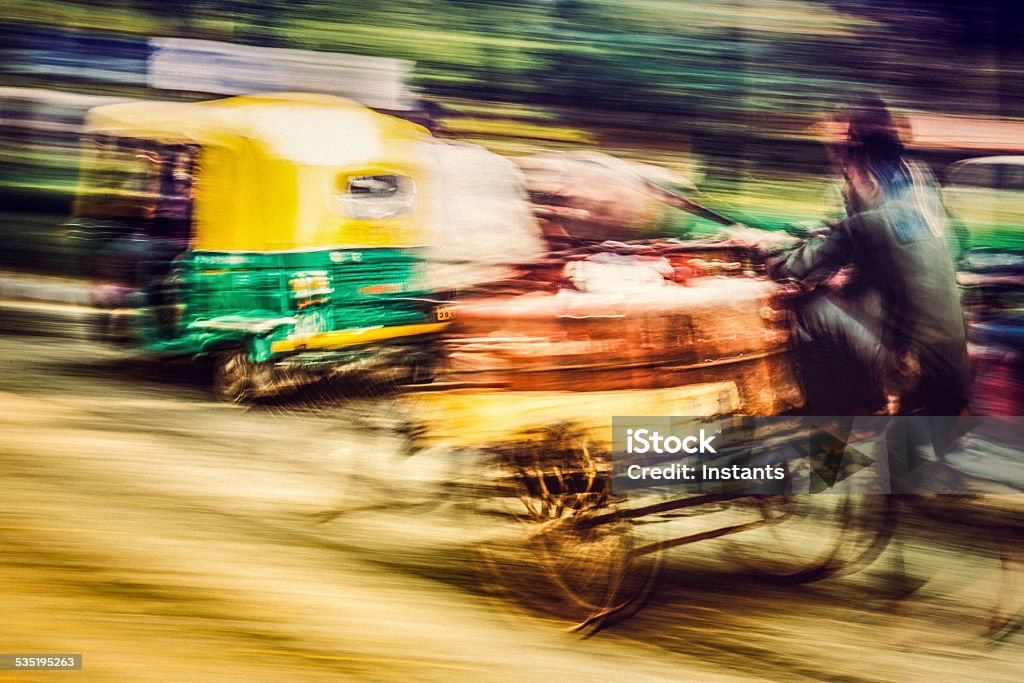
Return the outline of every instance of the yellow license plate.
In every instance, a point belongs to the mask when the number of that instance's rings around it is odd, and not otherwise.
[[[452,320],[454,317],[454,311],[453,307],[447,306],[442,306],[435,309],[436,320],[440,322]]]

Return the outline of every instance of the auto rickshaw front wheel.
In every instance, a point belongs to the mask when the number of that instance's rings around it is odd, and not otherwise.
[[[213,380],[213,390],[218,399],[228,402],[240,403],[265,394],[269,391],[273,378],[273,371],[268,363],[257,363],[251,360],[245,349],[237,348],[221,352],[216,356]]]

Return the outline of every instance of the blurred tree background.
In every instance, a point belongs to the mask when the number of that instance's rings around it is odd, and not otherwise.
[[[469,98],[573,107],[585,112],[633,112],[671,116],[665,125],[691,129],[714,116],[749,124],[743,112],[796,112],[828,106],[852,89],[870,88],[918,108],[1021,115],[1024,111],[1024,83],[1021,78],[1024,7],[1014,0],[885,0],[729,0],[713,3],[682,0],[405,0],[401,3],[352,0],[182,0],[170,4],[159,0],[53,0],[8,0],[0,9],[3,24],[49,26],[140,36],[205,37],[247,44],[367,54],[415,60],[416,82],[425,96]]]
[[[1024,118],[1024,4],[1013,0],[760,0],[405,0],[391,3],[368,0],[113,0],[9,0],[0,7],[3,31],[44,28],[123,39],[171,36],[414,60],[413,86],[423,100],[440,105],[451,120],[445,125],[450,133],[484,141],[499,151],[518,151],[515,139],[530,138],[554,145],[590,144],[659,162],[684,154],[700,160],[702,186],[727,198],[745,192],[748,207],[763,202],[768,213],[788,213],[771,205],[797,193],[805,198],[820,191],[827,168],[823,150],[807,131],[849,96],[870,89],[902,109]],[[145,83],[100,83],[48,73],[13,73],[2,66],[18,60],[10,40],[0,44],[0,77],[5,85],[52,88],[95,94],[147,97],[184,96],[147,90]],[[817,212],[810,202],[800,200],[788,214]],[[55,175],[52,186],[70,187]],[[29,163],[22,152],[14,165]]]
[[[877,91],[897,106],[934,111],[1024,116],[1024,8],[1014,0],[875,0],[727,0],[720,2],[676,0],[405,0],[400,3],[359,0],[203,0],[97,0],[9,0],[0,10],[5,26],[32,25],[146,37],[167,36],[219,39],[245,44],[355,53],[407,59],[416,62],[414,85],[428,101],[462,100],[523,105],[522,118],[560,118],[582,128],[609,128],[627,136],[645,134],[661,141],[679,133],[701,148],[760,165],[772,155],[753,142],[804,128],[854,91]],[[782,161],[798,163],[802,156],[797,153]]]

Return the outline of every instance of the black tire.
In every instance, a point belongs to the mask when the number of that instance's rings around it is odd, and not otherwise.
[[[787,585],[807,583],[852,573],[866,567],[881,555],[896,530],[897,510],[892,496],[881,494],[818,495],[802,494],[759,496],[755,501],[763,518],[772,522],[758,535],[754,532],[745,532],[743,540],[731,543],[732,554],[743,566],[765,579]],[[742,551],[736,551],[741,543]]]
[[[255,363],[249,357],[247,352],[242,347],[219,352],[214,359],[214,373],[212,386],[215,396],[220,400],[231,403],[245,403],[266,393],[271,383],[271,368],[264,363]]]

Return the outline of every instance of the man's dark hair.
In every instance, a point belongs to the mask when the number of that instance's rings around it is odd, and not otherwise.
[[[863,167],[871,167],[897,163],[901,159],[904,149],[896,124],[883,101],[877,96],[872,95],[859,98],[849,103],[839,118],[848,124],[847,138],[842,147],[845,164],[854,163]]]

